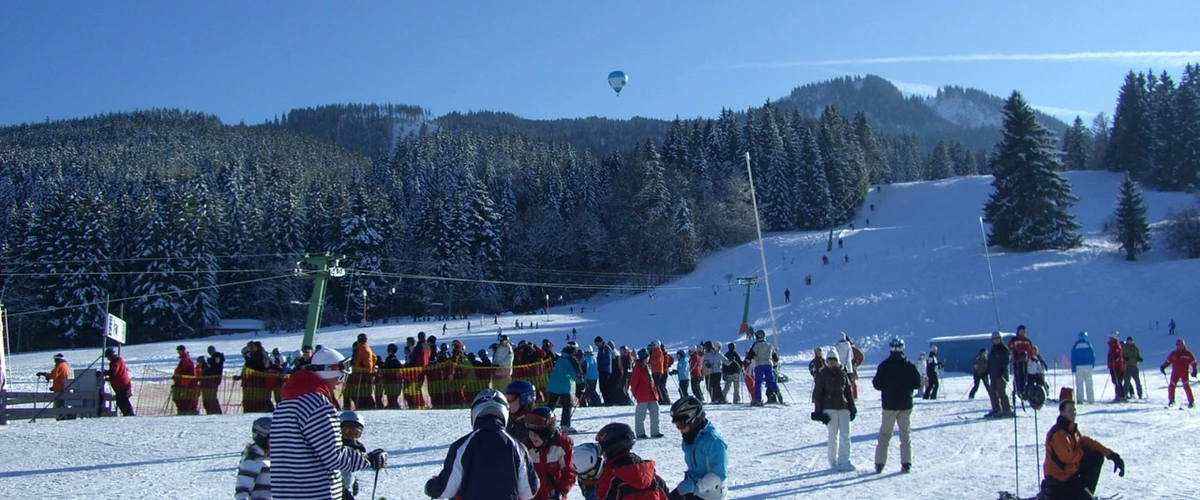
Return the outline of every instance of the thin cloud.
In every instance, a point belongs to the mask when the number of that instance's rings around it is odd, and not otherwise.
[[[839,59],[753,64],[747,66],[764,67],[829,66],[849,65],[892,64],[951,62],[985,62],[1008,61],[1039,62],[1095,62],[1116,63],[1128,65],[1151,65],[1163,67],[1176,67],[1200,61],[1200,51],[1112,51],[1102,52],[1045,53],[977,54],[930,56],[910,56]]]

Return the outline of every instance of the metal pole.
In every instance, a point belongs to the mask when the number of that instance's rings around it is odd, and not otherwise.
[[[979,221],[987,265],[988,269],[992,295],[994,304],[996,321],[997,327],[997,331],[1000,331],[1001,327],[1000,315],[997,296],[995,287],[994,276],[990,260],[990,254],[987,243],[986,234],[984,227],[983,217],[979,217]]]
[[[773,335],[774,348],[778,351],[778,332],[775,315],[773,307],[772,290],[770,286],[767,262],[765,256],[765,251],[762,236],[761,225],[757,206],[755,190],[749,152],[745,152],[745,158],[752,200],[761,259],[767,293],[766,293]]]

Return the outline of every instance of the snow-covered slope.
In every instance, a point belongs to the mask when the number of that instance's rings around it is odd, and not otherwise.
[[[1021,492],[1029,496],[1040,477],[1041,438],[1054,421],[1055,411],[1019,413],[1015,448],[1013,423],[977,420],[987,408],[986,401],[964,399],[970,379],[952,376],[943,382],[943,400],[919,401],[914,416],[915,467],[912,475],[897,475],[897,440],[893,439],[889,467],[881,477],[870,472],[880,413],[878,394],[869,388],[870,368],[864,371],[851,455],[857,474],[826,471],[824,428],[808,420],[810,386],[800,353],[833,342],[837,331],[846,331],[866,347],[869,366],[883,359],[881,344],[894,335],[909,339],[911,354],[928,337],[995,330],[996,324],[978,219],[991,179],[978,177],[889,186],[871,194],[854,230],[839,228],[845,249],[825,252],[826,234],[792,233],[767,235],[766,250],[781,347],[790,360],[783,368],[795,380],[786,386],[792,407],[752,409],[743,405],[708,408],[711,416],[730,444],[729,498],[792,498],[814,493],[859,499],[921,498],[994,499],[996,490],[1014,490],[1018,461]],[[1086,246],[1067,252],[1012,253],[997,250],[992,256],[1002,325],[1007,331],[1023,322],[1049,358],[1063,355],[1079,329],[1137,335],[1146,361],[1147,402],[1124,405],[1084,405],[1079,412],[1081,429],[1124,455],[1130,473],[1121,480],[1105,469],[1100,492],[1120,492],[1131,498],[1197,498],[1177,472],[1200,460],[1200,450],[1186,444],[1200,430],[1195,411],[1165,411],[1165,380],[1152,372],[1172,343],[1165,331],[1169,318],[1177,320],[1181,337],[1192,339],[1200,314],[1195,308],[1200,290],[1194,283],[1200,261],[1172,260],[1159,248],[1135,263],[1125,262],[1099,234],[1115,200],[1119,177],[1111,173],[1083,172],[1068,174],[1081,201],[1074,210],[1084,227]],[[231,495],[239,452],[248,440],[251,415],[19,422],[0,428],[0,498],[217,498]],[[733,341],[742,312],[743,291],[725,278],[761,274],[757,244],[748,244],[706,257],[694,273],[651,294],[603,296],[543,315],[486,319],[467,334],[464,321],[450,322],[444,336],[440,322],[323,330],[319,343],[347,348],[357,333],[365,331],[376,345],[402,341],[420,330],[463,341],[474,351],[490,343],[498,328],[517,338],[561,340],[574,327],[585,340],[599,334],[623,344],[640,345],[657,338],[673,348],[707,339]],[[391,499],[423,499],[420,484],[440,467],[447,445],[468,429],[466,411],[378,411],[366,412],[368,446],[386,448],[392,455],[391,468],[380,475],[378,494]],[[674,487],[684,470],[678,437],[664,416],[665,439],[637,443],[636,451],[659,463],[659,473]],[[186,342],[197,354],[209,343],[231,355],[229,369],[237,367],[236,351],[251,337],[288,350],[299,346],[300,333],[232,335]],[[144,365],[169,369],[174,363],[174,343],[127,346],[123,351],[136,375]],[[32,374],[50,367],[52,353],[25,353],[9,359],[14,389],[43,387]],[[632,422],[632,408],[587,408],[576,413],[576,427],[592,432],[611,420]],[[1189,195],[1147,192],[1151,220],[1160,220],[1169,209],[1195,202]],[[766,285],[752,289],[750,320],[757,327],[770,329]],[[86,366],[99,352],[91,349],[64,351],[77,369]],[[1113,396],[1099,369],[1094,384],[1102,400]],[[540,323],[537,330],[509,328],[515,320]],[[1067,372],[1050,376],[1055,387],[1069,384]],[[784,287],[792,291],[791,304],[782,304]],[[802,284],[806,273],[814,276],[812,286]],[[369,488],[372,475],[359,473]],[[819,263],[827,253],[832,264]]]

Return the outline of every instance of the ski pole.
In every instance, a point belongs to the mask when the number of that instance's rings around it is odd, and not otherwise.
[[[376,469],[374,475],[374,482],[371,495],[369,500],[374,500],[378,497],[375,496],[377,488],[379,476],[380,469]]]

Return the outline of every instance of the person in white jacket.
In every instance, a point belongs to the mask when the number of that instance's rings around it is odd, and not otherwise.
[[[497,367],[493,373],[492,387],[501,391],[506,390],[510,382],[513,368],[514,356],[513,349],[510,343],[507,335],[500,335],[498,344],[493,352],[492,361]]]

